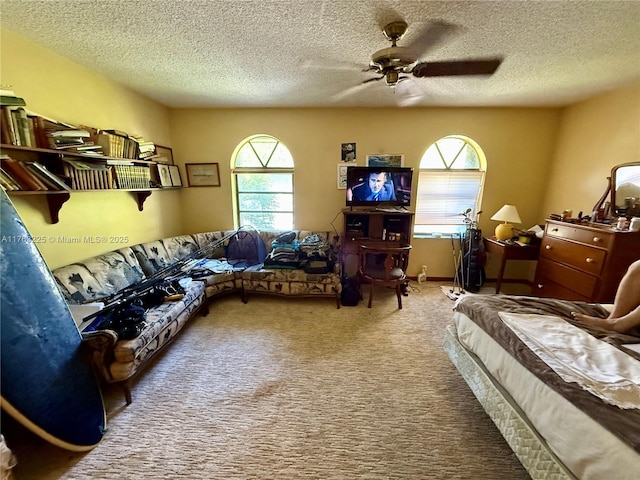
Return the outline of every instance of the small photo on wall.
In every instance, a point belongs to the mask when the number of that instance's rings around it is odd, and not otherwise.
[[[355,141],[350,143],[342,143],[341,148],[341,160],[344,162],[352,162],[356,160],[356,145]]]
[[[347,189],[347,170],[349,166],[357,165],[354,162],[350,165],[343,162],[337,165],[337,189]]]

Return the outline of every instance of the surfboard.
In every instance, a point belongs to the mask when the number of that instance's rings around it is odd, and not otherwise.
[[[0,217],[0,333],[1,407],[25,427],[52,444],[73,451],[85,451],[94,448],[101,440],[106,430],[106,414],[98,381],[88,359],[83,356],[81,349],[81,337],[68,307],[34,240],[23,223],[6,193],[2,189]]]

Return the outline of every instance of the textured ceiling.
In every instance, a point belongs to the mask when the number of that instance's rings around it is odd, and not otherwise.
[[[640,1],[494,1],[252,0],[213,0],[189,1],[167,0],[58,1],[0,0],[0,25],[169,107],[392,106],[410,104],[422,106],[548,106],[567,105],[640,77]],[[362,81],[375,76],[365,71],[373,52],[391,46],[381,33],[381,26],[400,17],[410,25],[399,45],[407,44],[430,21],[444,21],[462,27],[455,33],[428,49],[420,60],[445,60],[475,57],[504,56],[504,62],[492,77],[448,77],[416,78],[399,84],[396,90],[379,81],[360,86]]]

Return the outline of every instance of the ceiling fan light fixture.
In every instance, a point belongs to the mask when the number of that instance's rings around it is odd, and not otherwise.
[[[388,86],[394,86],[398,83],[399,79],[399,73],[395,70],[391,70],[385,73],[385,81]]]

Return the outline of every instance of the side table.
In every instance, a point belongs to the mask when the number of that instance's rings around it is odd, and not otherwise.
[[[538,260],[540,244],[522,245],[515,243],[507,243],[498,241],[495,237],[491,238],[484,237],[483,240],[486,252],[499,256],[500,260],[500,266],[496,283],[496,294],[499,293],[507,260]]]

